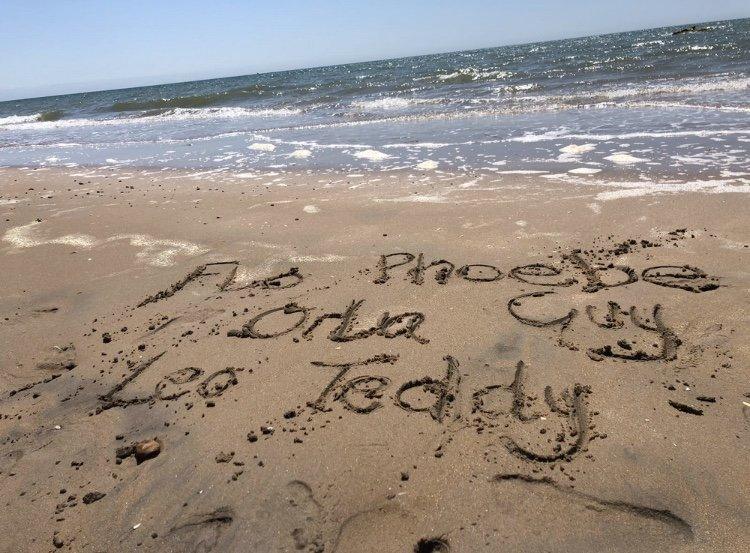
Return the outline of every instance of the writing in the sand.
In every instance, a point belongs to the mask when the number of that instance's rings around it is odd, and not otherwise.
[[[357,315],[365,300],[352,300],[345,309],[325,313],[317,317],[307,326],[311,308],[292,303],[262,312],[250,319],[239,329],[230,330],[227,335],[231,337],[246,338],[274,338],[304,328],[300,336],[311,339],[316,330],[329,320],[340,321],[328,332],[328,337],[331,341],[344,342],[368,338],[375,335],[387,338],[405,337],[423,344],[429,341],[416,333],[425,318],[424,314],[416,311],[393,314],[386,312],[382,313],[375,325],[357,330],[353,329]],[[292,319],[288,322],[283,323],[275,330],[265,330],[258,329],[265,320],[275,316]]]
[[[411,417],[422,417],[443,435],[437,454],[459,433],[469,429],[498,449],[524,460],[545,463],[570,460],[585,450],[597,435],[588,402],[593,391],[587,385],[572,381],[565,387],[538,384],[545,372],[532,375],[541,393],[529,393],[529,367],[522,361],[485,383],[472,382],[473,374],[459,371],[459,360],[451,354],[428,366],[401,367],[398,354],[387,353],[348,362],[311,361],[311,379],[321,386],[302,408],[311,416],[338,410],[356,415],[372,415],[384,409],[396,409]],[[487,263],[456,263],[444,258],[429,259],[422,253],[399,252],[379,255],[372,281],[378,286],[392,286],[396,277],[418,287],[432,281],[441,285],[462,281],[483,286],[504,280],[520,282],[531,291],[510,294],[505,308],[514,322],[555,336],[558,345],[574,350],[583,350],[593,361],[664,362],[675,360],[682,342],[669,324],[669,310],[656,302],[621,306],[617,301],[573,303],[601,291],[627,286],[637,282],[694,293],[708,292],[719,288],[719,279],[691,265],[656,265],[637,270],[627,265],[604,263],[593,254],[575,250],[554,260],[511,267],[508,271]],[[409,340],[426,347],[430,342],[423,332],[426,314],[418,309],[388,311],[356,298],[342,302],[336,308],[322,310],[298,293],[294,301],[282,300],[271,307],[262,307],[239,322],[227,322],[226,335],[229,339],[271,340],[290,335],[295,342],[317,338],[342,343],[381,338]],[[244,368],[226,367],[212,372],[189,365],[164,374],[150,368],[159,363],[163,353],[130,367],[130,373],[100,397],[100,409],[179,400],[190,410],[192,397],[211,403],[239,384]],[[173,297],[189,285],[203,286],[216,301],[236,291],[243,300],[259,293],[292,289],[303,283],[305,276],[295,267],[270,277],[248,281],[239,277],[241,266],[236,260],[201,264],[179,281],[139,302],[139,308]],[[583,293],[561,305],[562,290],[578,284]],[[212,331],[218,335],[218,323]],[[402,375],[425,375],[417,378]]]
[[[520,360],[509,383],[495,383],[470,390],[462,383],[458,360],[451,356],[444,356],[441,376],[425,376],[395,385],[390,377],[383,374],[361,374],[363,369],[377,371],[377,367],[398,364],[399,355],[381,354],[367,359],[343,363],[311,362],[326,382],[319,394],[307,403],[310,415],[340,408],[355,414],[371,414],[390,404],[411,415],[424,415],[442,427],[447,426],[451,432],[471,428],[487,437],[489,442],[500,445],[513,455],[526,460],[545,462],[569,460],[585,450],[593,435],[587,397],[591,392],[588,386],[576,383],[556,394],[550,385],[544,387],[544,401],[540,402],[527,392],[527,366]],[[170,402],[182,398],[187,409],[192,408],[191,395],[196,395],[211,405],[226,392],[239,384],[239,375],[246,369],[229,367],[209,373],[198,367],[185,367],[172,371],[160,378],[151,393],[127,396],[125,392],[158,363],[165,353],[161,353],[135,366],[129,375],[100,397],[101,410],[149,403]],[[389,401],[384,400],[385,393],[390,393]],[[533,432],[527,431],[526,426],[533,426]],[[328,378],[322,371],[330,371]]]
[[[123,391],[130,385],[135,385],[135,381],[163,357],[163,352],[134,366],[128,375],[104,394],[99,396],[102,409],[109,409],[115,407],[123,407],[160,401],[171,401],[195,392],[201,397],[210,401],[220,396],[228,389],[238,384],[238,372],[243,372],[243,368],[226,367],[206,375],[202,368],[194,367],[186,367],[175,370],[167,374],[158,381],[152,393],[145,395],[138,395],[127,398],[122,396]]]
[[[517,363],[512,381],[508,383],[495,383],[469,392],[462,383],[458,360],[451,356],[443,357],[444,368],[442,377],[427,376],[406,381],[395,387],[390,378],[382,374],[362,374],[350,376],[355,369],[370,368],[374,370],[384,364],[396,364],[399,356],[382,354],[365,360],[342,363],[311,362],[313,366],[323,369],[332,369],[333,376],[327,383],[317,398],[307,404],[314,411],[330,412],[338,405],[348,411],[358,414],[370,414],[386,406],[383,397],[388,389],[394,388],[390,400],[396,407],[410,414],[424,414],[440,425],[455,426],[454,430],[472,428],[504,446],[512,455],[528,460],[543,462],[569,460],[584,450],[591,438],[591,423],[587,399],[592,390],[578,383],[556,395],[550,385],[544,388],[544,410],[537,410],[540,406],[533,396],[527,394],[527,368],[522,360]],[[533,424],[536,438],[522,442],[516,434],[529,435],[522,427]]]
[[[575,251],[562,257],[558,265],[547,263],[535,263],[514,267],[507,272],[507,277],[531,285],[554,287],[568,287],[583,281],[583,291],[591,293],[634,283],[639,280],[636,270],[628,266],[593,262],[580,252]],[[377,276],[373,282],[377,284],[386,284],[400,270],[411,284],[422,285],[430,272],[437,284],[447,284],[451,278],[476,283],[489,283],[499,281],[506,277],[506,273],[494,265],[482,263],[463,264],[457,268],[454,262],[442,258],[426,261],[423,253],[399,252],[381,255],[376,265]],[[184,277],[167,288],[143,299],[137,306],[141,307],[172,297],[192,282],[200,282],[209,277],[217,279],[216,292],[241,292],[252,294],[252,290],[282,290],[292,288],[302,283],[304,278],[297,267],[270,277],[244,282],[239,282],[238,273],[240,265],[238,261],[223,261],[200,265]],[[701,269],[690,265],[661,265],[644,268],[639,279],[658,286],[685,290],[696,293],[706,292],[719,288],[718,278],[709,275]]]
[[[568,287],[583,282],[583,291],[592,293],[597,291],[631,284],[640,280],[636,270],[626,265],[605,264],[592,262],[582,253],[575,251],[562,257],[558,265],[547,263],[536,263],[513,267],[507,274],[509,278],[528,284],[553,287]],[[402,273],[411,284],[420,285],[425,283],[426,275],[431,274],[437,284],[446,284],[452,278],[481,283],[497,282],[507,275],[501,269],[493,265],[480,263],[465,264],[456,269],[456,263],[442,258],[426,261],[423,253],[398,252],[381,255],[376,266],[377,277],[372,281],[377,284],[384,284],[391,280],[396,273]],[[714,290],[719,287],[718,280],[696,267],[688,265],[662,265],[644,268],[639,277],[645,282],[664,287],[681,289],[697,293]]]
[[[609,301],[606,308],[601,310],[595,305],[586,305],[584,322],[592,326],[596,332],[585,332],[587,340],[606,341],[601,345],[586,348],[586,353],[593,361],[601,361],[606,357],[627,361],[673,361],[676,357],[681,341],[676,334],[664,321],[662,305],[654,304],[650,309],[650,316],[643,316],[637,306],[632,306],[627,310],[623,310],[617,302]],[[565,313],[553,313],[544,317],[534,316],[522,313],[532,303],[555,293],[551,291],[536,291],[511,298],[506,306],[508,311],[519,323],[538,328],[548,328],[557,330],[559,343],[572,349],[580,349],[575,343],[576,330],[572,324],[579,319],[579,311],[572,307]],[[632,335],[639,332],[643,333],[638,346]],[[630,330],[631,339],[626,338],[624,334]]]

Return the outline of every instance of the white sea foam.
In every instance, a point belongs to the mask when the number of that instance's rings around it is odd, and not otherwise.
[[[450,146],[467,145],[471,144],[471,142],[457,143],[447,143],[425,142],[420,142],[416,143],[401,143],[387,144],[382,147],[385,149],[396,149],[401,148],[406,149],[415,148],[434,149],[446,147]]]
[[[601,172],[601,169],[586,167],[578,167],[580,168],[575,168],[568,171],[568,173],[580,175],[592,175]]]
[[[395,97],[386,97],[372,100],[361,100],[352,102],[351,106],[357,109],[364,110],[385,110],[406,108],[413,103],[411,100],[405,98]]]
[[[669,81],[662,81],[645,85],[597,91],[597,94],[612,99],[650,95],[671,95],[723,91],[742,91],[750,88],[750,78],[743,78],[716,79],[712,80],[703,78],[691,80]]]
[[[359,151],[352,154],[355,158],[364,159],[371,161],[382,161],[393,157],[383,152],[371,149],[366,149],[368,150]]]
[[[737,113],[750,113],[750,107],[720,105],[712,104],[704,104],[692,102],[688,103],[684,102],[670,101],[665,101],[638,101],[625,103],[624,106],[634,108],[639,108],[643,107],[650,108],[671,108],[680,109],[703,110],[724,112]]]
[[[656,195],[683,193],[706,193],[710,194],[731,193],[750,193],[750,182],[742,179],[730,179],[700,180],[684,182],[667,181],[657,182],[631,181],[600,181],[570,177],[568,182],[588,186],[599,186],[609,189],[596,194],[595,200],[600,201],[617,200],[617,199]]]
[[[596,146],[595,144],[583,144],[579,145],[575,144],[571,144],[560,149],[559,151],[565,154],[569,154],[575,156],[577,156],[594,150]]]
[[[645,185],[641,183],[612,183],[611,186],[617,186],[622,188],[617,190],[602,192],[596,195],[596,199],[602,201],[644,196],[666,194],[698,192],[715,194],[720,193],[750,193],[750,186],[740,184],[735,181],[717,180],[713,181],[696,181],[681,183],[657,183]]]
[[[617,152],[609,156],[603,158],[616,164],[621,165],[625,165],[643,162],[648,161],[647,159],[641,158],[636,157],[626,152]]]
[[[719,172],[721,176],[726,178],[731,177],[750,177],[750,172],[743,172],[745,171],[740,172],[728,170],[723,170]]]
[[[191,119],[206,119],[221,118],[226,119],[248,117],[285,117],[300,114],[302,110],[294,108],[257,108],[231,107],[214,107],[212,108],[177,108],[158,114],[151,116],[134,118],[148,121],[157,118],[174,120]]]
[[[639,138],[658,138],[709,137],[739,135],[750,135],[750,130],[742,129],[726,129],[722,130],[701,130],[679,131],[646,131],[616,134],[569,133],[565,130],[556,130],[538,134],[532,133],[527,133],[521,136],[505,139],[510,142],[533,143],[538,142],[564,140],[592,140],[596,141],[627,140]]]
[[[324,149],[332,149],[336,150],[341,149],[366,149],[371,147],[365,144],[343,143],[320,143],[316,141],[306,140],[308,141],[294,140],[288,141],[268,138],[262,135],[255,134],[253,135],[256,139],[270,141],[280,144],[307,148]]]
[[[271,152],[275,150],[276,146],[271,143],[254,143],[247,147],[248,149],[258,151]]]
[[[318,213],[320,210],[317,206],[313,205],[307,205],[303,207],[303,211],[306,213],[313,214]]]
[[[433,160],[426,160],[417,164],[415,167],[416,168],[420,170],[433,170],[437,168],[438,166],[438,162]]]
[[[650,40],[652,41],[637,42],[632,45],[635,47],[639,47],[653,45],[664,45],[666,41],[660,40]]]
[[[288,157],[296,159],[304,159],[308,158],[312,155],[312,151],[307,149],[299,149],[292,152],[288,155]]]
[[[540,170],[508,170],[504,171],[499,171],[498,174],[515,175],[536,175],[548,173],[548,171]]]
[[[511,73],[507,71],[497,70],[481,70],[470,67],[466,67],[450,73],[437,75],[436,78],[442,81],[454,80],[458,78],[468,78],[472,80],[487,79],[495,79],[497,80],[505,78],[511,75]],[[424,80],[424,78],[414,80]]]
[[[37,121],[42,114],[38,113],[33,115],[23,116],[9,116],[0,118],[0,126],[12,125],[16,125],[20,124],[33,122]]]
[[[535,83],[526,83],[528,84],[512,85],[506,85],[494,88],[493,91],[497,93],[510,93],[514,94],[518,92],[525,92],[533,90],[540,88],[540,85]]]

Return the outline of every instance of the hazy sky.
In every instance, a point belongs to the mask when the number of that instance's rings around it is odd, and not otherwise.
[[[263,0],[228,1],[217,0],[0,0],[0,99],[25,97],[198,79],[459,50],[750,16],[750,0]]]

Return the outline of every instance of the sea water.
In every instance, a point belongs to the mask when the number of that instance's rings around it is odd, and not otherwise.
[[[711,180],[750,185],[750,19],[704,23],[705,31],[674,35],[672,27],[557,41],[173,84],[21,100],[0,103],[0,166],[48,167],[109,166],[214,170],[250,174],[259,171],[340,170],[345,171],[494,172],[499,174],[568,175],[578,178],[624,178],[636,182],[648,179],[682,182]]]

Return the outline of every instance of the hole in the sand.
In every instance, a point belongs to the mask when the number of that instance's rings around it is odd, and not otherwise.
[[[414,548],[414,553],[449,553],[451,549],[447,541],[442,538],[423,538],[418,541]]]

